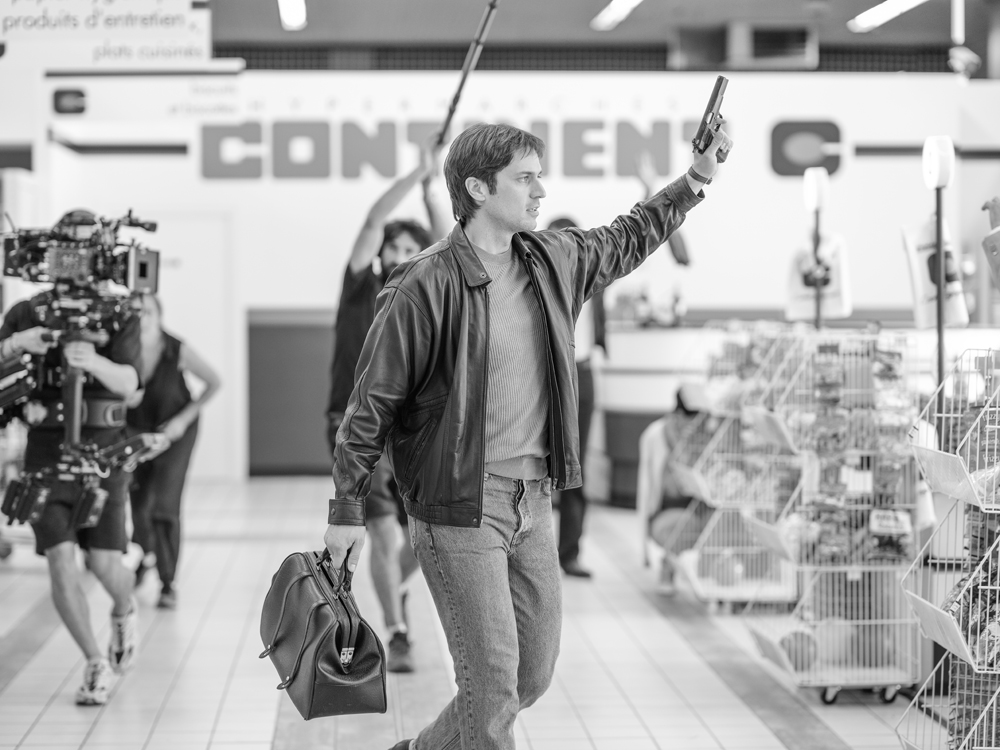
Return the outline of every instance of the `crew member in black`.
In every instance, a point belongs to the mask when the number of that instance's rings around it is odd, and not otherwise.
[[[345,274],[337,313],[328,415],[328,439],[332,453],[354,384],[355,372],[368,331],[374,319],[376,298],[394,268],[445,235],[449,225],[448,213],[433,196],[437,152],[436,137],[422,147],[419,163],[413,171],[397,180],[372,206],[355,241]],[[372,570],[374,583],[389,634],[387,668],[394,672],[410,672],[413,668],[401,586],[419,567],[405,534],[397,526],[407,527],[407,517],[387,460],[380,461],[375,468],[366,502],[367,529],[372,540]],[[387,222],[387,218],[419,181],[423,187],[423,198],[431,223],[431,234],[417,222],[406,220]],[[377,255],[379,268],[372,267]]]
[[[141,324],[143,390],[136,393],[130,401],[127,420],[131,432],[150,432],[159,434],[162,452],[139,464],[133,475],[131,502],[133,517],[133,540],[143,549],[144,557],[136,573],[136,586],[141,583],[145,574],[155,564],[162,585],[157,607],[173,610],[176,605],[175,578],[181,543],[180,507],[186,476],[198,433],[198,418],[201,409],[220,387],[220,380],[215,370],[188,345],[162,329],[162,308],[157,296],[143,295],[143,309]],[[184,375],[188,371],[205,385],[198,399],[192,398]]]
[[[122,563],[128,540],[125,527],[126,475],[114,469],[100,484],[109,494],[96,527],[75,529],[72,512],[79,493],[77,484],[56,482],[40,519],[33,525],[37,552],[47,558],[53,601],[63,622],[87,659],[83,682],[75,696],[79,705],[99,705],[107,702],[112,672],[122,673],[133,664],[138,645],[137,610],[132,594],[133,573]],[[84,397],[87,414],[81,433],[82,442],[107,447],[124,438],[125,400],[139,388],[140,337],[137,317],[128,318],[102,345],[80,340],[57,343],[45,323],[55,291],[49,290],[11,306],[0,328],[0,359],[26,354],[43,358],[43,381],[33,400],[25,405],[24,415],[29,427],[24,461],[26,473],[54,467],[61,460],[64,429],[61,412],[61,377],[63,355],[67,364],[85,372]],[[111,613],[111,637],[106,656],[97,645],[82,581],[84,574],[77,562],[75,547],[78,543],[88,553],[88,566],[114,601]],[[87,216],[64,230],[83,240],[95,221],[89,212],[73,212]]]

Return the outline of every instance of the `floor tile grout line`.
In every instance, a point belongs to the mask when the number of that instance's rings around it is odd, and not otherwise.
[[[81,655],[75,661],[63,680],[59,683],[58,687],[45,703],[26,732],[15,746],[15,750],[25,747],[24,743],[39,723],[72,678],[73,673],[85,662]],[[89,575],[85,577],[84,590],[84,598],[88,596],[98,584],[96,577],[97,576]],[[60,618],[57,627],[53,630],[28,661],[21,668],[26,668],[53,635],[58,631],[58,627],[63,625]],[[92,727],[80,742],[79,748],[83,749]],[[101,707],[96,713],[94,724],[96,724],[105,707]],[[103,627],[100,632],[104,632]]]
[[[690,638],[678,627],[679,634],[692,647],[709,670],[713,672],[769,730],[788,750],[795,750],[783,737],[784,732],[779,733],[763,715],[738,692],[712,662],[705,659]],[[648,603],[663,617],[668,617],[663,608],[667,605],[659,599],[655,590],[641,586],[638,579],[628,575],[628,568],[615,557],[617,567],[631,584],[633,589],[639,591],[643,599]],[[819,716],[795,693],[784,691],[783,694],[797,705],[814,722],[815,726],[820,727],[842,744],[838,750],[849,750],[849,744]],[[601,532],[606,536],[611,547],[624,548],[628,543],[615,531],[602,526]],[[747,656],[748,663],[772,680],[779,689],[783,689],[779,682],[763,668]],[[731,643],[729,636],[707,619],[706,624]],[[694,607],[694,603],[686,603],[689,609]],[[676,600],[674,606],[682,606]],[[743,651],[733,644],[733,648]]]
[[[558,683],[565,694],[566,694],[567,700],[571,705],[576,716],[587,737],[587,740],[590,745],[591,750],[595,749],[594,739],[591,734],[589,729],[584,721],[579,709],[569,692],[566,685],[560,676],[557,676]],[[525,733],[530,745],[531,742],[530,733],[527,727],[525,727]]]
[[[226,581],[232,568],[235,555],[231,554],[220,572],[219,579],[213,589],[209,602],[201,616],[189,643],[174,672],[173,678],[165,693],[162,701],[151,724],[148,737],[140,750],[147,750],[165,710],[166,706],[174,692],[183,671],[198,643],[199,638],[218,600],[218,594]],[[211,741],[205,747],[210,747]],[[234,544],[234,549],[238,548]]]
[[[617,609],[608,604],[605,609],[621,623],[624,631],[628,633],[630,640],[636,645],[638,650],[646,656],[648,661],[670,686],[701,724],[721,749],[723,744],[705,721],[695,706],[686,699],[684,691],[679,688],[663,667],[656,661],[645,647],[643,641],[634,633],[626,620]],[[652,738],[652,733],[631,700],[625,696],[627,702]],[[600,661],[599,653],[585,631],[583,635],[593,653],[597,652],[597,656]],[[712,671],[709,665],[703,662],[704,668],[708,671]],[[653,737],[654,742],[659,749],[659,742]],[[607,599],[602,597],[601,601],[607,604]],[[612,676],[619,688],[621,684]]]
[[[87,732],[81,745],[81,749],[85,747],[93,732],[104,716],[109,705],[114,698],[122,689],[123,684],[128,677],[127,673],[120,677],[109,694],[108,704],[101,706],[96,713],[94,721]],[[158,617],[155,613],[148,628],[143,634],[143,641],[154,635],[163,622],[165,617]],[[194,558],[187,563],[194,564],[204,553],[204,548],[196,547],[196,553],[188,556]],[[154,717],[154,723],[151,725],[149,735],[143,745],[143,750],[149,744],[156,727],[156,722]],[[133,597],[136,590],[133,586]],[[140,645],[140,656],[141,654],[141,643]]]
[[[254,579],[257,583],[254,589],[254,596],[247,608],[247,612],[241,634],[236,646],[224,689],[219,702],[212,728],[209,735],[209,748],[213,744],[215,736],[234,677],[240,663],[242,654],[242,648],[247,642],[251,626],[255,620],[259,623],[260,615],[256,611],[255,602],[262,601],[263,597],[259,596],[264,585],[268,583],[265,566],[265,561],[269,560],[268,555],[258,555],[259,573]],[[237,557],[242,551],[238,547],[234,547]],[[271,744],[274,744],[274,736],[272,732]]]

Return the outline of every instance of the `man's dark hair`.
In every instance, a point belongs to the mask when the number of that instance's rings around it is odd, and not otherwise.
[[[476,213],[478,205],[468,192],[464,184],[469,177],[474,177],[484,182],[492,195],[496,192],[496,175],[510,164],[516,156],[533,151],[541,159],[544,155],[545,145],[541,138],[510,125],[481,123],[470,127],[458,135],[450,147],[444,166],[444,172],[456,220],[465,225]]]
[[[384,228],[384,237],[379,252],[380,256],[385,246],[403,234],[409,234],[422,249],[429,247],[433,242],[429,231],[416,221],[410,220],[396,220],[386,224]]]

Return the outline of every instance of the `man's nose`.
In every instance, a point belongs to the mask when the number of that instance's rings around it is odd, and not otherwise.
[[[540,180],[536,180],[534,184],[533,197],[540,198],[538,199],[546,197],[546,192]]]

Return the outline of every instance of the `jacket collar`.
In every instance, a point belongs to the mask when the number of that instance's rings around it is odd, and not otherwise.
[[[465,278],[467,285],[474,287],[489,283],[491,279],[468,239],[461,224],[456,224],[451,233],[449,240],[456,258]]]

